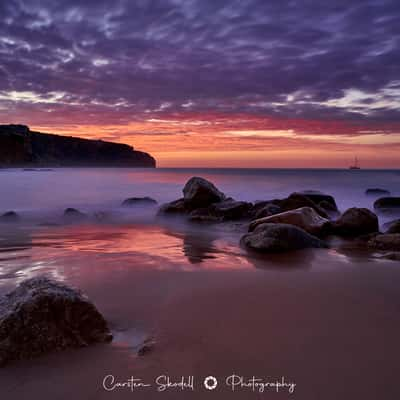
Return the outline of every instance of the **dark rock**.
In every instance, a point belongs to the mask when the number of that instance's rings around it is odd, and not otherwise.
[[[330,224],[329,220],[322,217],[313,209],[309,207],[304,207],[297,209],[288,211],[263,218],[252,221],[249,227],[250,232],[256,229],[257,226],[267,223],[279,223],[293,225],[298,227],[313,235],[321,235],[328,232]]]
[[[324,207],[324,208],[329,210],[338,211],[337,205],[335,200],[333,196],[323,193],[319,191],[310,190],[300,191],[299,193],[305,196],[311,200],[315,203],[318,204],[322,202],[329,204],[331,206],[328,208]]]
[[[283,252],[306,248],[324,248],[328,246],[325,243],[319,239],[309,234],[300,228],[293,225],[286,224],[266,223],[257,226],[253,232],[245,234],[241,239],[241,244],[247,248],[256,252],[267,253]]]
[[[392,221],[391,221],[383,225],[387,228],[387,229],[385,233],[400,233],[400,219]]]
[[[217,203],[212,204],[206,208],[202,208],[194,210],[190,213],[190,218],[192,221],[205,222],[213,222],[230,221],[242,219],[247,218],[252,207],[252,204],[250,203],[240,201],[236,201],[232,199],[228,199]]]
[[[74,208],[66,208],[64,212],[64,217],[73,220],[79,220],[84,219],[88,216],[87,215]]]
[[[253,207],[253,213],[254,219],[258,219],[262,218],[281,213],[282,209],[277,205],[270,202],[267,202],[267,203],[262,206],[264,207],[259,208],[258,206],[256,209],[254,205]]]
[[[3,365],[11,360],[28,359],[50,352],[72,347],[79,347],[86,346],[92,343],[110,341],[112,337],[105,320],[96,308],[82,293],[63,284],[44,277],[28,279],[22,283],[13,291],[0,298],[0,364]]]
[[[188,212],[188,211],[185,207],[184,199],[182,198],[168,203],[163,204],[160,208],[158,212],[158,214],[183,214]]]
[[[396,233],[392,234],[381,234],[377,235],[368,241],[368,246],[372,248],[377,250],[394,251],[400,251],[400,233]]]
[[[380,195],[390,196],[390,191],[384,189],[376,188],[370,188],[365,191],[365,194],[369,196],[382,196]]]
[[[332,224],[334,233],[344,236],[354,236],[363,235],[371,233],[378,232],[379,230],[378,218],[374,213],[369,210],[365,208],[350,208],[343,213],[337,221]]]
[[[205,179],[200,177],[192,177],[185,185],[183,189],[185,207],[192,210],[198,208],[204,208],[214,203],[220,202],[226,199],[225,195],[216,188],[212,183]]]
[[[400,197],[384,197],[377,199],[374,203],[374,209],[377,211],[386,213],[390,213],[394,212],[399,213],[400,211]]]
[[[148,154],[134,150],[134,148],[128,145],[103,141],[69,137],[30,131],[28,127],[23,125],[0,125],[0,165],[9,166],[23,165],[36,166],[47,165],[62,166],[103,166],[126,167],[155,167],[155,159]]]
[[[0,222],[15,222],[19,220],[19,216],[16,212],[12,211],[8,211],[0,216]]]
[[[324,210],[329,214],[334,215],[338,215],[339,213],[336,207],[333,206],[332,203],[329,202],[324,200],[319,203],[318,202],[318,206]]]
[[[129,198],[125,200],[122,202],[122,206],[126,207],[145,206],[153,206],[157,205],[157,201],[152,198],[148,197],[132,197],[134,198]]]
[[[325,211],[311,200],[310,198],[302,194],[298,193],[292,193],[288,198],[281,200],[273,200],[273,203],[281,207],[282,211],[287,211],[296,209],[304,207],[310,207],[314,209],[319,215],[325,218],[329,218],[327,212]]]

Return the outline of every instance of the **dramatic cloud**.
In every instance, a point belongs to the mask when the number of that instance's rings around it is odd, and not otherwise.
[[[154,120],[170,121],[169,127],[157,134],[202,133],[203,124],[189,128],[186,122],[207,121],[214,129],[217,121],[224,120],[223,132],[259,130],[264,131],[278,129],[291,130],[291,135],[391,135],[396,143],[400,129],[400,4],[398,0],[381,0],[317,2],[313,1],[217,0],[85,0],[5,0],[0,3],[0,119],[4,122],[23,122],[39,126],[69,127],[71,133],[74,126],[137,126],[125,134],[138,133],[138,125],[146,134],[154,134]],[[238,118],[258,123],[237,127]],[[300,130],[298,120],[310,121],[309,125],[303,123]],[[231,130],[228,122],[231,117],[235,126]],[[186,121],[182,127],[172,121]],[[243,134],[233,132],[232,139]]]

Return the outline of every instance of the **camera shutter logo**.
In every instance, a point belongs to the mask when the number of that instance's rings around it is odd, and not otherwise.
[[[209,376],[204,379],[204,384],[205,388],[209,390],[213,390],[217,387],[218,383],[217,379],[213,376]]]

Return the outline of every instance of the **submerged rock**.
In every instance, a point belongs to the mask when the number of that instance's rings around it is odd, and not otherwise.
[[[188,209],[192,209],[208,207],[210,205],[225,200],[225,195],[216,188],[213,183],[203,178],[199,177],[192,177],[185,185],[183,189],[185,207]]]
[[[374,203],[374,209],[377,211],[387,213],[396,212],[400,213],[400,197],[384,197],[377,199]]]
[[[386,234],[387,233],[383,234],[380,234],[375,236],[371,239],[368,242],[368,246],[375,249],[380,250],[400,251],[400,233]]]
[[[333,196],[324,193],[319,191],[311,190],[300,191],[299,193],[305,196],[314,202],[314,203],[319,204],[323,201],[326,206],[324,208],[329,210],[338,211],[337,205],[335,200]]]
[[[378,217],[374,213],[369,210],[365,208],[355,208],[355,207],[347,210],[342,214],[338,220],[333,223],[333,229],[334,233],[344,236],[352,236],[365,235],[371,233],[378,232],[379,230]]]
[[[50,352],[72,347],[79,347],[86,346],[92,343],[110,341],[112,337],[105,320],[96,308],[82,293],[63,284],[44,277],[38,277],[24,281],[13,291],[0,298],[0,366],[12,360],[29,359]]]
[[[123,201],[121,205],[125,207],[145,206],[153,206],[157,205],[157,201],[150,197],[132,197],[134,198],[129,198]]]
[[[324,248],[328,245],[316,237],[311,235],[305,231],[293,225],[276,223],[264,223],[256,227],[254,231],[246,234],[241,239],[241,244],[247,248],[256,252],[267,253],[283,252],[307,248]]]
[[[327,231],[330,224],[329,220],[320,216],[315,210],[310,207],[304,207],[297,209],[288,211],[267,217],[255,220],[249,225],[249,231],[253,231],[259,225],[267,223],[280,223],[293,225],[298,227],[313,235],[319,235]]]
[[[15,222],[19,220],[19,216],[16,212],[12,211],[8,211],[0,216],[0,222]]]
[[[78,210],[74,208],[66,208],[64,212],[64,217],[73,220],[78,220],[83,219],[87,217],[87,215]]]
[[[366,195],[371,196],[382,196],[380,195],[390,196],[390,191],[384,189],[376,188],[370,188],[365,191],[365,193]]]

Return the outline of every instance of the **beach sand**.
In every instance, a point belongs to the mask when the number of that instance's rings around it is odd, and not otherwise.
[[[173,269],[164,259],[153,260],[144,254],[129,257],[131,264],[127,265],[120,258],[113,264],[94,251],[87,260],[81,251],[77,264],[70,257],[68,267],[63,269],[64,280],[83,289],[109,322],[115,338],[112,344],[100,345],[48,355],[34,360],[15,362],[0,370],[1,397],[8,400],[35,399],[206,399],[210,398],[221,399],[333,399],[399,399],[400,395],[397,379],[400,329],[400,271],[398,262],[372,260],[334,253],[330,249],[296,252],[294,262],[283,255],[268,262],[252,259],[240,268],[223,268],[225,260],[216,258],[204,262],[216,268],[186,268]],[[252,392],[251,388],[238,388],[233,392],[224,379],[233,374],[249,379],[255,376],[265,381],[285,380],[296,384],[293,395],[283,388],[277,393],[270,387],[263,393]],[[158,393],[155,378],[166,374],[175,382],[183,377],[194,376],[194,390],[172,388]],[[152,385],[136,389],[120,388],[110,391],[103,389],[103,381],[107,374],[122,382],[132,376]],[[137,356],[138,345],[146,338],[153,336],[156,341],[154,349],[144,356]],[[203,379],[210,374],[218,379],[218,387],[212,391],[204,389]],[[13,287],[11,283],[1,286],[1,293]],[[61,270],[59,264],[51,268]]]

